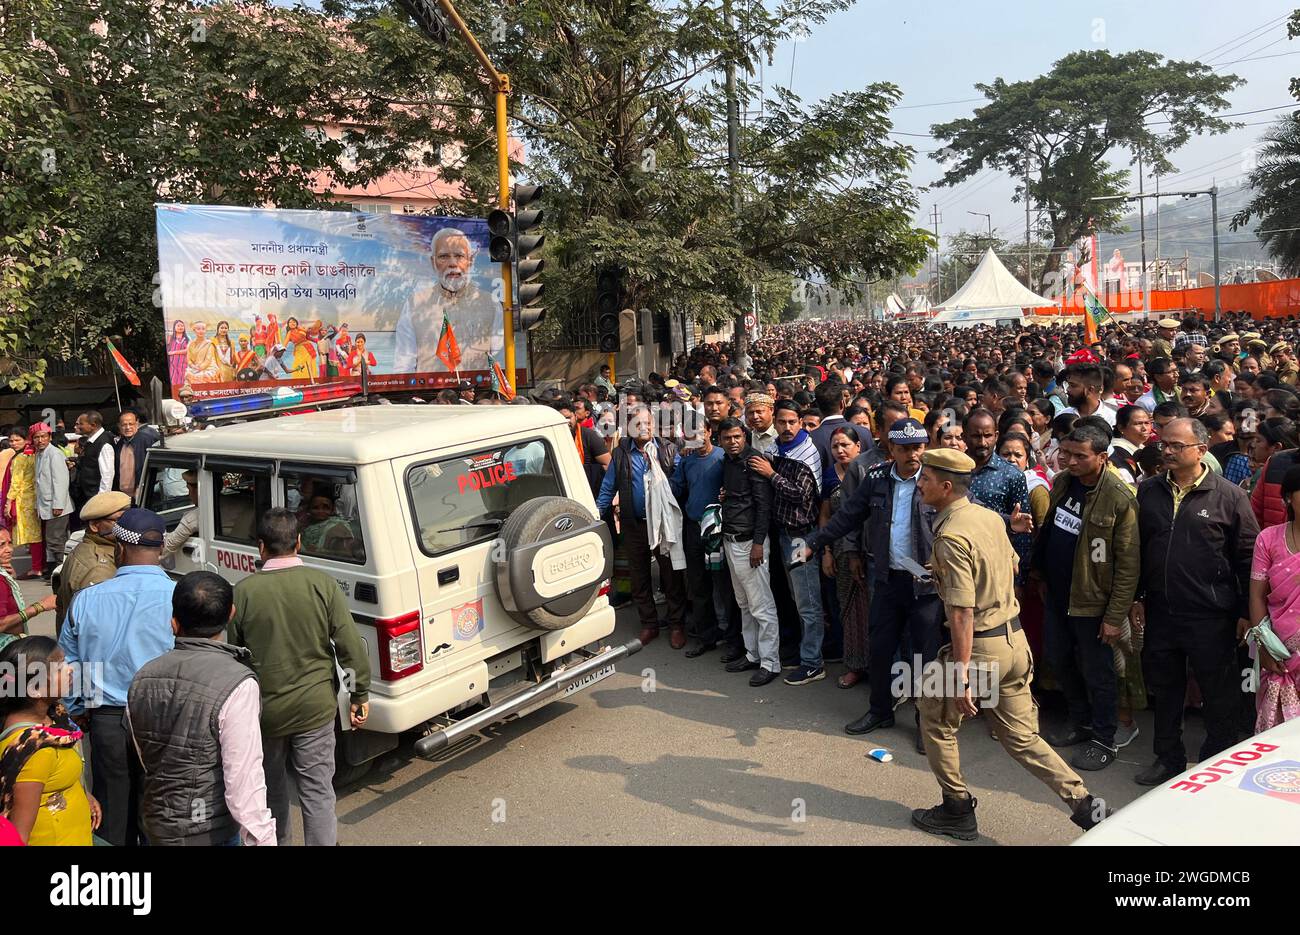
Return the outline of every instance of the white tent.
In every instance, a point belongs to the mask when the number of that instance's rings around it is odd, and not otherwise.
[[[948,299],[933,308],[941,314],[932,320],[932,325],[948,325],[958,327],[970,327],[978,324],[1023,323],[1023,309],[1055,306],[1055,302],[1038,295],[1017,281],[990,248],[965,284]]]
[[[906,311],[906,306],[901,298],[896,293],[892,293],[885,299],[885,316],[891,318],[903,315]]]

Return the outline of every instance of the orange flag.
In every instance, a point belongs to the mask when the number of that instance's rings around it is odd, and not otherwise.
[[[108,349],[113,360],[129,382],[136,386],[141,386],[141,381],[138,374],[116,347],[110,339],[105,338]]]
[[[445,313],[441,332],[437,344],[436,355],[448,369],[454,371],[458,370],[462,357],[450,322]]]
[[[505,372],[492,356],[488,354],[492,378],[492,389],[500,394],[507,400],[513,400],[516,394],[510,383],[506,378]]]
[[[1086,306],[1083,314],[1085,331],[1084,342],[1086,346],[1090,347],[1099,340],[1097,327],[1093,317]]]

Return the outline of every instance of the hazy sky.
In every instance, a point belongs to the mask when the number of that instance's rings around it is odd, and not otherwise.
[[[913,181],[920,186],[931,186],[943,172],[927,153],[939,147],[932,139],[901,134],[928,134],[931,124],[970,115],[981,99],[972,85],[1001,77],[1008,81],[1025,80],[1047,72],[1054,61],[1074,50],[1104,47],[1115,53],[1143,48],[1179,60],[1203,61],[1247,80],[1231,97],[1228,113],[1300,105],[1287,93],[1290,76],[1300,74],[1300,39],[1288,40],[1285,19],[1300,3],[1263,0],[1227,3],[1204,0],[1057,3],[1046,0],[909,0],[903,3],[860,0],[856,7],[831,19],[804,41],[783,43],[764,76],[766,83],[790,84],[807,101],[883,79],[897,84],[905,95],[894,115],[898,139],[913,145],[917,152]],[[1024,205],[1010,201],[1014,183],[1004,174],[986,172],[959,186],[922,192],[917,222],[929,228],[932,203],[939,202],[941,236],[960,230],[986,231],[987,221],[967,211],[989,212],[996,232],[1013,240],[1024,238]],[[1251,125],[1221,135],[1194,138],[1172,158],[1181,175],[1163,178],[1160,188],[1221,186],[1241,177],[1252,144],[1267,125]],[[1283,109],[1234,118],[1246,124],[1261,124],[1287,112]]]

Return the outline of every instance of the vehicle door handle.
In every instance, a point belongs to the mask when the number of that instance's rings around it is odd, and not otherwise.
[[[440,586],[449,584],[459,579],[459,571],[458,566],[451,566],[451,567],[438,570],[437,575],[437,579]]]

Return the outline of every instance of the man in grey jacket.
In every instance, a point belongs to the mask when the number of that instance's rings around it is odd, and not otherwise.
[[[43,541],[50,554],[43,576],[48,579],[54,568],[63,560],[71,512],[70,479],[65,453],[51,443],[52,431],[46,423],[39,423],[31,428],[31,436],[36,455],[35,467],[37,512],[41,521]]]

